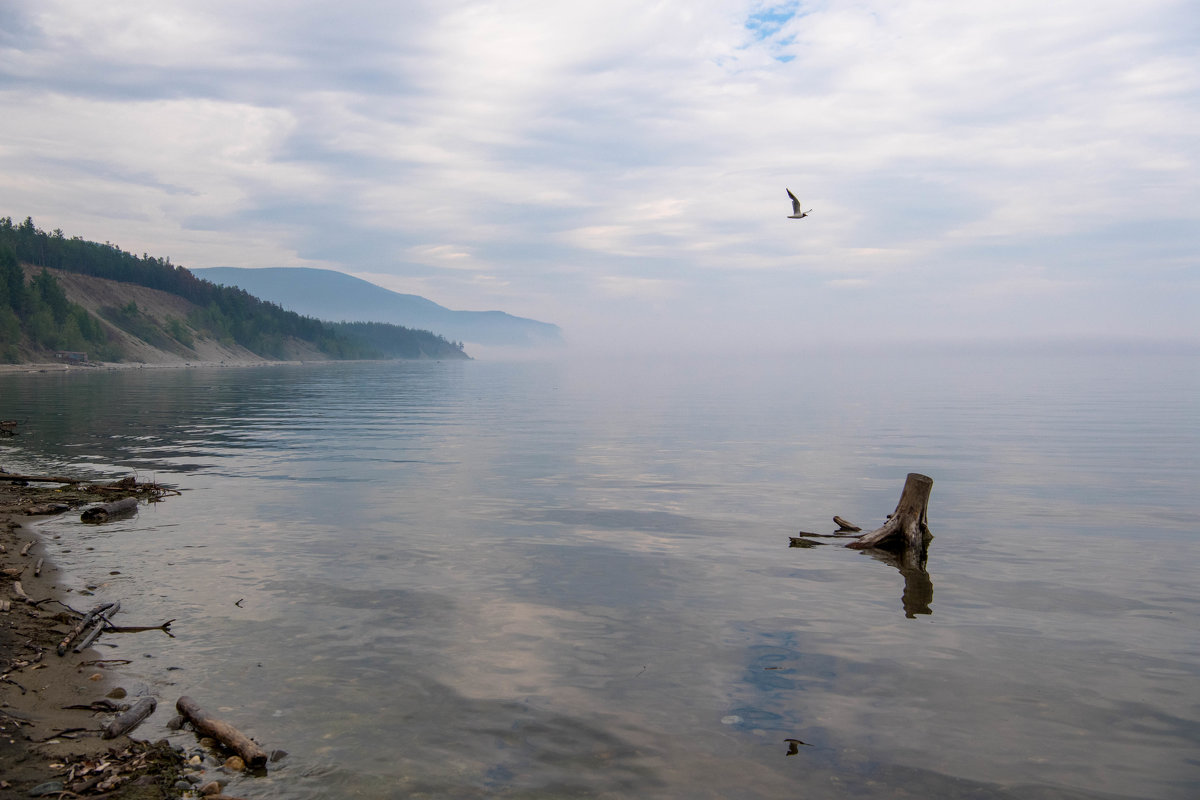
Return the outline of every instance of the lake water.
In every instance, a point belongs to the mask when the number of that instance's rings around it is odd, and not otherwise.
[[[106,637],[131,678],[160,699],[160,709],[138,735],[159,739],[181,693],[289,756],[264,776],[239,778],[226,792],[249,798],[630,798],[1041,798],[1200,797],[1200,369],[1186,356],[921,356],[904,362],[861,356],[731,361],[643,359],[557,363],[405,363],[23,375],[0,377],[0,417],[29,420],[0,450],[4,467],[139,476],[183,490],[127,521],[84,527],[73,514],[43,526],[69,585],[99,587],[78,606],[119,598],[127,625],[174,619],[174,639],[155,633]],[[788,547],[797,530],[832,533],[835,513],[869,529],[882,523],[912,470],[934,478],[926,575],[839,546]]]

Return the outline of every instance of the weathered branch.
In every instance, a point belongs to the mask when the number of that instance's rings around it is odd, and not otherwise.
[[[125,633],[137,633],[158,630],[162,631],[172,638],[174,637],[170,630],[171,624],[177,620],[171,619],[159,625],[145,626],[120,626],[110,625],[105,628],[106,632]]]
[[[84,631],[98,614],[112,607],[114,603],[105,603],[96,606],[88,612],[82,618],[70,631],[67,635],[57,647],[57,655],[64,656],[66,651],[70,646],[72,641]]]
[[[111,625],[110,616],[118,612],[120,608],[120,602],[116,601],[108,608],[99,612],[95,616],[95,620],[92,628],[83,637],[77,645],[73,648],[73,652],[79,653],[88,648],[99,636],[107,626]]]
[[[190,697],[181,696],[176,703],[176,708],[192,725],[197,732],[216,739],[239,755],[248,767],[259,768],[266,764],[268,755],[261,747],[228,723],[210,716]]]

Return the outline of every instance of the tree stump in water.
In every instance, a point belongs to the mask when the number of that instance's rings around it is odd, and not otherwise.
[[[933,480],[927,476],[916,473],[908,473],[900,500],[895,510],[883,526],[861,536],[845,546],[855,549],[863,549],[878,546],[898,534],[902,536],[905,546],[917,553],[924,548],[929,532],[927,522],[927,511]]]

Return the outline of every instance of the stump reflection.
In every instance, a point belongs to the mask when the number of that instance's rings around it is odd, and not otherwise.
[[[902,595],[902,605],[906,617],[911,619],[919,615],[932,615],[933,583],[926,568],[928,551],[928,546],[915,549],[907,547],[900,549],[871,548],[865,551],[877,560],[896,568],[904,578],[904,587]]]

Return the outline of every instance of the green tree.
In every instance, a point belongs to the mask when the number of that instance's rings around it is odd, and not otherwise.
[[[64,323],[60,326],[57,336],[59,349],[78,352],[87,350],[87,345],[76,316],[72,314],[67,317]]]
[[[9,345],[15,345],[19,343],[21,336],[21,327],[20,320],[12,309],[6,306],[0,306],[0,344]]]
[[[187,347],[192,347],[194,343],[194,339],[187,327],[178,317],[168,317],[166,321],[166,329],[169,335],[177,341]]]
[[[53,314],[48,307],[41,305],[26,319],[26,329],[33,343],[38,346],[48,349],[58,349],[58,327],[55,322]]]
[[[71,304],[59,283],[44,267],[33,280],[33,289],[40,300],[51,312],[56,323],[60,325],[64,323],[71,309]]]
[[[25,282],[24,273],[20,267],[14,251],[11,247],[4,246],[0,248],[0,307],[10,308],[19,314],[25,306]]]

